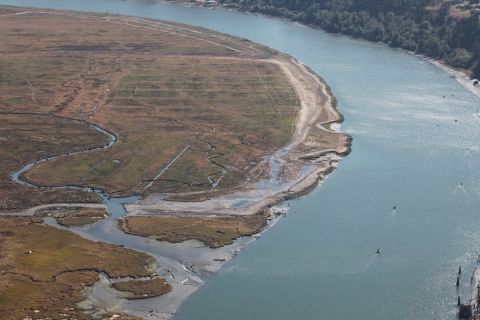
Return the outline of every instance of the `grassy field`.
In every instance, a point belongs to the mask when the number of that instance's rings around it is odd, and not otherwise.
[[[115,245],[94,242],[86,240],[70,232],[57,229],[40,224],[41,219],[23,218],[0,218],[0,319],[22,319],[28,316],[38,319],[49,317],[55,319],[63,318],[59,314],[66,314],[71,318],[80,316],[80,311],[75,308],[75,303],[82,300],[81,291],[85,286],[94,284],[98,279],[98,272],[104,272],[110,277],[143,277],[151,275],[155,270],[157,261],[151,256]]]
[[[262,214],[258,214],[249,216],[225,216],[220,218],[168,217],[131,217],[119,220],[119,224],[122,230],[127,233],[139,235],[162,241],[167,241],[176,243],[191,239],[195,239],[201,241],[206,245],[212,248],[224,246],[233,243],[233,241],[242,236],[248,236],[260,232],[270,214],[266,209]]]
[[[121,16],[113,15],[33,13],[1,17],[0,26],[4,31],[0,37],[0,63],[3,71],[0,77],[0,105],[5,112],[14,113],[20,118],[35,113],[80,120],[95,124],[115,134],[119,139],[112,148],[66,156],[40,164],[21,177],[36,185],[51,186],[72,184],[103,189],[115,196],[168,192],[177,193],[196,191],[208,192],[214,187],[220,190],[232,190],[245,180],[247,175],[241,171],[258,163],[273,150],[285,145],[292,136],[292,123],[296,115],[298,99],[290,84],[276,65],[262,59],[275,52],[258,44],[213,32],[206,34],[199,28],[189,29],[180,24],[171,24],[145,19],[128,20]],[[184,148],[188,148],[160,177],[156,177]],[[266,167],[258,171],[257,179],[268,171]],[[92,136],[85,136],[93,143],[102,139]],[[45,197],[47,203],[55,200]],[[39,147],[44,143],[37,140]]]

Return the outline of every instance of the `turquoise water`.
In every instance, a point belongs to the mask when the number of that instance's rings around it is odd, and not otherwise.
[[[308,65],[328,82],[339,102],[339,107],[346,120],[340,129],[353,137],[352,153],[341,162],[338,169],[320,188],[308,196],[291,202],[289,214],[257,241],[250,245],[220,271],[207,279],[207,283],[180,308],[177,319],[456,319],[456,296],[466,300],[471,296],[470,276],[476,265],[476,259],[480,251],[480,174],[478,165],[480,156],[480,119],[476,114],[480,100],[453,79],[427,62],[381,45],[328,34],[289,22],[233,12],[144,3],[103,0],[90,1],[16,0],[0,0],[1,4],[23,5],[91,11],[106,11],[179,21],[249,38],[290,54]],[[455,288],[456,272],[461,264],[463,270],[460,289]],[[380,255],[374,254],[377,248],[383,249]]]

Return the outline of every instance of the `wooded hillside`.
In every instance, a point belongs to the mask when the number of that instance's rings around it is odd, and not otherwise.
[[[426,0],[219,0],[225,4],[245,10],[269,15],[282,17],[320,28],[333,33],[339,33],[369,40],[387,43],[391,46],[411,51],[444,61],[452,67],[465,69],[473,76],[480,77],[480,38],[479,9],[477,4],[469,3],[457,5],[456,1]]]

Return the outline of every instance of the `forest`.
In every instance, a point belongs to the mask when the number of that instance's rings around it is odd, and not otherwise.
[[[394,47],[425,55],[442,61],[449,66],[466,71],[472,77],[480,78],[480,36],[479,11],[473,1],[460,4],[461,10],[458,9],[458,0],[453,1],[431,0],[218,0],[223,4],[241,10],[289,19],[295,21],[333,33],[338,33],[377,42],[382,42]]]

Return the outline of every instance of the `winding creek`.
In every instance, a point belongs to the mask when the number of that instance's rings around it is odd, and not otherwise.
[[[125,235],[117,229],[114,220],[125,213],[119,202],[136,199],[109,199],[107,205],[110,212],[116,211],[109,219],[89,227],[73,229],[88,238],[114,242],[153,254],[166,261],[159,273],[169,269],[178,272],[177,284],[193,284],[191,292],[169,294],[160,299],[124,306],[124,310],[173,310],[173,300],[186,297],[205,281],[198,291],[190,296],[177,312],[175,319],[457,319],[457,295],[464,301],[471,298],[470,276],[475,268],[480,246],[480,119],[477,113],[480,99],[443,71],[422,59],[382,45],[329,34],[290,22],[228,11],[138,2],[107,0],[0,0],[0,4],[117,13],[171,20],[204,27],[257,41],[298,58],[326,80],[338,100],[339,109],[346,118],[340,129],[353,137],[352,153],[343,159],[333,174],[319,189],[301,199],[288,201],[290,210],[286,218],[281,219],[257,241],[241,238],[235,245],[234,252],[247,243],[252,242],[218,272],[208,277],[199,277],[183,268],[181,255],[188,254],[218,259],[231,253],[202,248],[194,253],[195,242],[173,245]],[[459,288],[454,287],[459,265],[463,269]],[[374,254],[381,247],[381,255]],[[184,266],[195,270],[195,265]]]
[[[90,126],[96,130],[101,132],[109,136],[110,142],[104,146],[87,150],[80,151],[67,153],[42,159],[28,164],[20,170],[12,174],[11,178],[16,182],[22,184],[32,187],[39,187],[39,186],[23,181],[19,177],[19,175],[27,171],[37,164],[61,157],[72,155],[80,153],[85,152],[110,148],[118,139],[111,133],[93,124],[78,120],[72,119],[68,119],[69,120],[85,124]],[[75,186],[59,186],[58,188],[63,188],[82,189],[86,191],[90,191],[89,188],[83,188]],[[57,118],[67,119],[68,118],[61,117]],[[98,193],[103,195],[103,193],[98,192]]]

